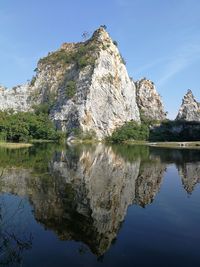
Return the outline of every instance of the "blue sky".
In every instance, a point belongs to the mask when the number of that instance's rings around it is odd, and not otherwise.
[[[64,42],[81,41],[81,34],[85,31],[92,32],[102,24],[106,24],[111,37],[118,42],[120,50],[127,63],[129,75],[135,80],[145,76],[153,81],[162,97],[170,118],[174,118],[177,112],[184,94],[190,88],[200,102],[200,86],[199,82],[200,62],[200,0],[103,0],[99,1],[91,0],[75,0],[71,1],[65,0],[0,0],[0,56],[1,60],[0,79],[0,84],[9,87],[23,83],[32,78],[38,59],[44,56],[50,51],[57,49]]]

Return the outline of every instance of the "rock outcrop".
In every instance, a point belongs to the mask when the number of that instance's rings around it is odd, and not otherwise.
[[[93,130],[99,139],[111,134],[115,128],[131,120],[140,121],[139,111],[136,102],[136,89],[129,77],[123,60],[117,47],[103,27],[100,27],[87,42],[75,43],[65,43],[55,52],[49,53],[46,57],[39,60],[36,70],[36,75],[29,84],[8,90],[0,90],[0,108],[3,110],[11,108],[16,111],[26,111],[31,110],[34,105],[48,103],[50,110],[50,117],[58,129],[65,131],[69,131],[79,127],[84,132]]]
[[[179,110],[178,114],[176,118],[176,120],[187,121],[200,121],[200,103],[198,103],[195,99],[193,94],[191,90],[188,90],[182,101],[182,104]]]
[[[31,109],[32,105],[31,101],[30,96],[32,89],[29,85],[28,83],[24,85],[22,85],[16,86],[11,89],[7,89],[1,86],[0,87],[0,109],[4,111],[5,110],[11,109],[15,111],[27,111]]]
[[[166,114],[167,114],[164,110],[164,108],[160,95],[159,95],[153,82],[145,78],[143,78],[135,83],[136,85],[136,94],[137,102],[140,112],[141,116],[148,120],[152,120],[161,121],[166,119]]]

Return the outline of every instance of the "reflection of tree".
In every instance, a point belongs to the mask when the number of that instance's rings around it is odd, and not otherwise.
[[[22,212],[24,207],[23,202],[21,199],[18,204],[13,210],[11,206],[8,206],[8,205],[5,199],[5,196],[1,196],[0,201],[0,266],[9,266],[16,263],[21,263],[22,261],[22,256],[24,251],[31,248],[32,244],[32,236],[31,234],[27,236],[24,234],[22,235],[18,233],[17,228],[14,223],[16,216],[20,215]]]

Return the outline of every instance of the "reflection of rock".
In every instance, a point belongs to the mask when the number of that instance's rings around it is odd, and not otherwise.
[[[130,161],[122,157],[123,153],[114,153],[113,148],[100,145],[92,147],[73,147],[62,152],[55,152],[49,164],[49,173],[37,173],[36,169],[24,168],[12,168],[5,170],[0,184],[2,192],[9,192],[23,196],[28,196],[31,203],[33,205],[35,218],[46,227],[53,230],[62,240],[74,240],[81,241],[88,245],[95,254],[101,255],[110,247],[111,243],[115,238],[124,219],[129,205],[135,203],[144,206],[152,202],[156,194],[159,190],[162,177],[165,168],[165,164],[161,164],[157,157],[147,160],[147,152],[145,149],[145,156],[146,161],[140,164],[141,159],[137,152],[137,157],[133,157]],[[129,149],[129,154],[134,155],[134,147],[133,150]]]
[[[143,207],[148,204],[152,203],[156,195],[160,189],[161,184],[164,173],[166,169],[166,164],[161,163],[159,160],[155,160],[152,164],[152,162],[144,162],[141,166],[139,175],[136,182],[136,194],[135,203],[138,204]]]
[[[100,145],[91,149],[84,149],[80,151],[75,150],[63,152],[57,152],[49,164],[49,168],[51,175],[45,174],[37,175],[30,169],[20,169],[12,168],[5,171],[1,181],[1,187],[3,192],[9,192],[23,196],[28,196],[34,208],[34,212],[36,219],[42,223],[48,228],[53,229],[61,239],[68,239],[79,240],[89,245],[92,251],[98,255],[103,254],[109,247],[112,241],[116,236],[121,224],[125,217],[128,205],[133,203],[135,196],[135,182],[139,173],[140,159],[136,160],[132,163],[126,162],[119,156],[115,154],[111,148]]]
[[[70,177],[75,194],[75,197],[77,202],[76,207],[76,211],[84,216],[88,216],[92,219],[90,228],[95,230],[95,236],[88,236],[87,242],[97,242],[96,247],[92,247],[97,254],[102,254],[107,249],[108,249],[113,239],[115,238],[121,223],[124,219],[128,205],[132,204],[135,196],[135,181],[137,178],[139,171],[140,161],[138,160],[132,163],[125,163],[123,159],[115,154],[113,152],[111,148],[98,145],[94,152],[84,151],[81,154],[79,163],[76,170],[72,169],[70,170],[68,162],[70,162],[67,158],[62,161],[56,161],[52,163],[52,167],[56,172],[65,177],[71,171]]]
[[[181,175],[182,183],[184,188],[188,193],[192,193],[197,183],[200,183],[200,162],[197,162],[193,163],[186,163],[181,166],[178,167],[179,173],[180,177]]]

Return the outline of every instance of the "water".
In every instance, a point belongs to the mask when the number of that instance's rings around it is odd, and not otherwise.
[[[199,251],[200,235],[200,151],[196,150],[149,148],[140,146],[106,146],[102,145],[86,146],[59,147],[52,145],[38,145],[31,148],[16,150],[0,149],[0,266],[35,266],[39,267],[68,266],[128,266],[200,266],[200,255]]]

